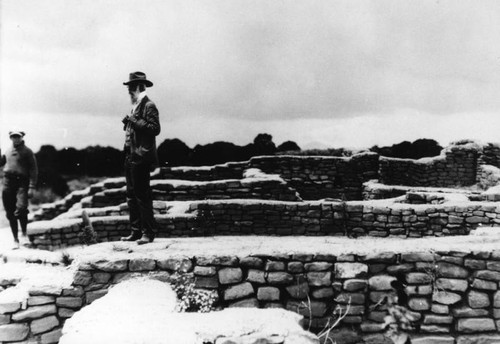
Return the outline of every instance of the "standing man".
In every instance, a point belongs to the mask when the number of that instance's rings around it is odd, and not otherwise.
[[[10,131],[9,136],[13,145],[6,151],[5,155],[0,155],[0,166],[4,166],[4,173],[2,197],[4,207],[14,239],[14,249],[19,248],[18,227],[18,221],[20,223],[23,237],[26,237],[28,218],[28,199],[31,198],[36,187],[38,172],[36,160],[35,156],[31,149],[26,146],[23,139],[25,133],[21,131]]]
[[[130,216],[131,234],[127,237],[122,237],[122,241],[135,241],[139,244],[145,244],[153,241],[157,232],[157,224],[154,217],[153,210],[152,193],[150,185],[150,172],[158,165],[158,161],[155,138],[160,132],[159,114],[155,104],[146,96],[146,88],[154,85],[147,79],[145,74],[141,72],[135,72],[129,74],[129,81],[122,83],[127,86],[132,105],[131,114],[123,119],[125,134],[125,161],[126,193]]]

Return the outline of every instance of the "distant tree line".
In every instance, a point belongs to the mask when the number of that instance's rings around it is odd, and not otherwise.
[[[178,138],[166,139],[158,147],[158,154],[160,166],[198,166],[219,164],[231,161],[247,161],[253,156],[283,154],[295,154],[330,155],[335,156],[348,155],[348,151],[342,148],[322,150],[304,151],[293,141],[286,141],[276,147],[271,135],[263,133],[256,136],[252,143],[242,146],[228,142],[220,141],[203,145],[197,145],[192,149]],[[66,148],[59,150],[50,145],[43,145],[36,154],[39,167],[39,187],[44,188],[50,188],[56,195],[64,196],[69,190],[66,180],[80,178],[85,176],[94,177],[110,177],[123,175],[123,164],[124,156],[122,151],[111,147],[92,146],[79,150],[72,148]],[[412,143],[405,141],[391,146],[383,147],[374,146],[369,150],[384,156],[415,159],[438,155],[442,148],[435,140],[421,139]]]

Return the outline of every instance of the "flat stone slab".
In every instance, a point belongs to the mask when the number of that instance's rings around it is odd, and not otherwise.
[[[193,344],[218,340],[223,337],[236,338],[250,334],[260,335],[264,338],[271,335],[289,338],[288,344],[320,344],[316,336],[302,329],[299,323],[303,316],[281,309],[258,309],[232,308],[221,311],[206,313],[176,313],[176,296],[168,284],[158,281],[138,278],[121,283],[110,290],[107,295],[79,311],[64,324],[59,344],[114,343],[129,344],[138,343],[161,344],[173,343],[180,344]]]
[[[415,254],[417,248],[423,253],[446,251],[470,252],[475,251],[492,252],[500,248],[500,227],[492,227],[478,235],[443,237],[435,237],[411,239],[364,237],[354,239],[343,237],[325,237],[295,236],[291,237],[247,236],[243,240],[238,236],[232,236],[181,238],[157,238],[153,243],[139,246],[135,243],[118,242],[97,244],[84,248],[79,247],[75,250],[67,249],[66,251],[74,253],[82,264],[91,264],[96,261],[144,258],[153,258],[157,260],[166,259],[177,256],[188,257],[230,256],[245,257],[252,255],[276,255],[289,254],[331,255],[354,254],[363,255],[386,252]]]

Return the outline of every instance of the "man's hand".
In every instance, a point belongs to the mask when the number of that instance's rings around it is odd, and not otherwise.
[[[129,124],[130,118],[127,114],[122,120],[123,126],[124,124],[123,130],[127,130],[126,129],[128,122]]]
[[[36,188],[30,187],[28,191],[28,197],[29,199],[33,198],[35,189]]]

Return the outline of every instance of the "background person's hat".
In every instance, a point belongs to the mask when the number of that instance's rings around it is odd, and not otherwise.
[[[19,136],[23,137],[25,136],[25,132],[17,130],[12,130],[14,131],[9,131],[9,137],[16,136],[16,135]]]
[[[154,85],[153,84],[151,81],[147,80],[146,75],[145,73],[138,71],[129,74],[129,81],[122,83],[125,85],[129,85],[135,83],[141,83],[145,85],[146,87],[150,87]]]

